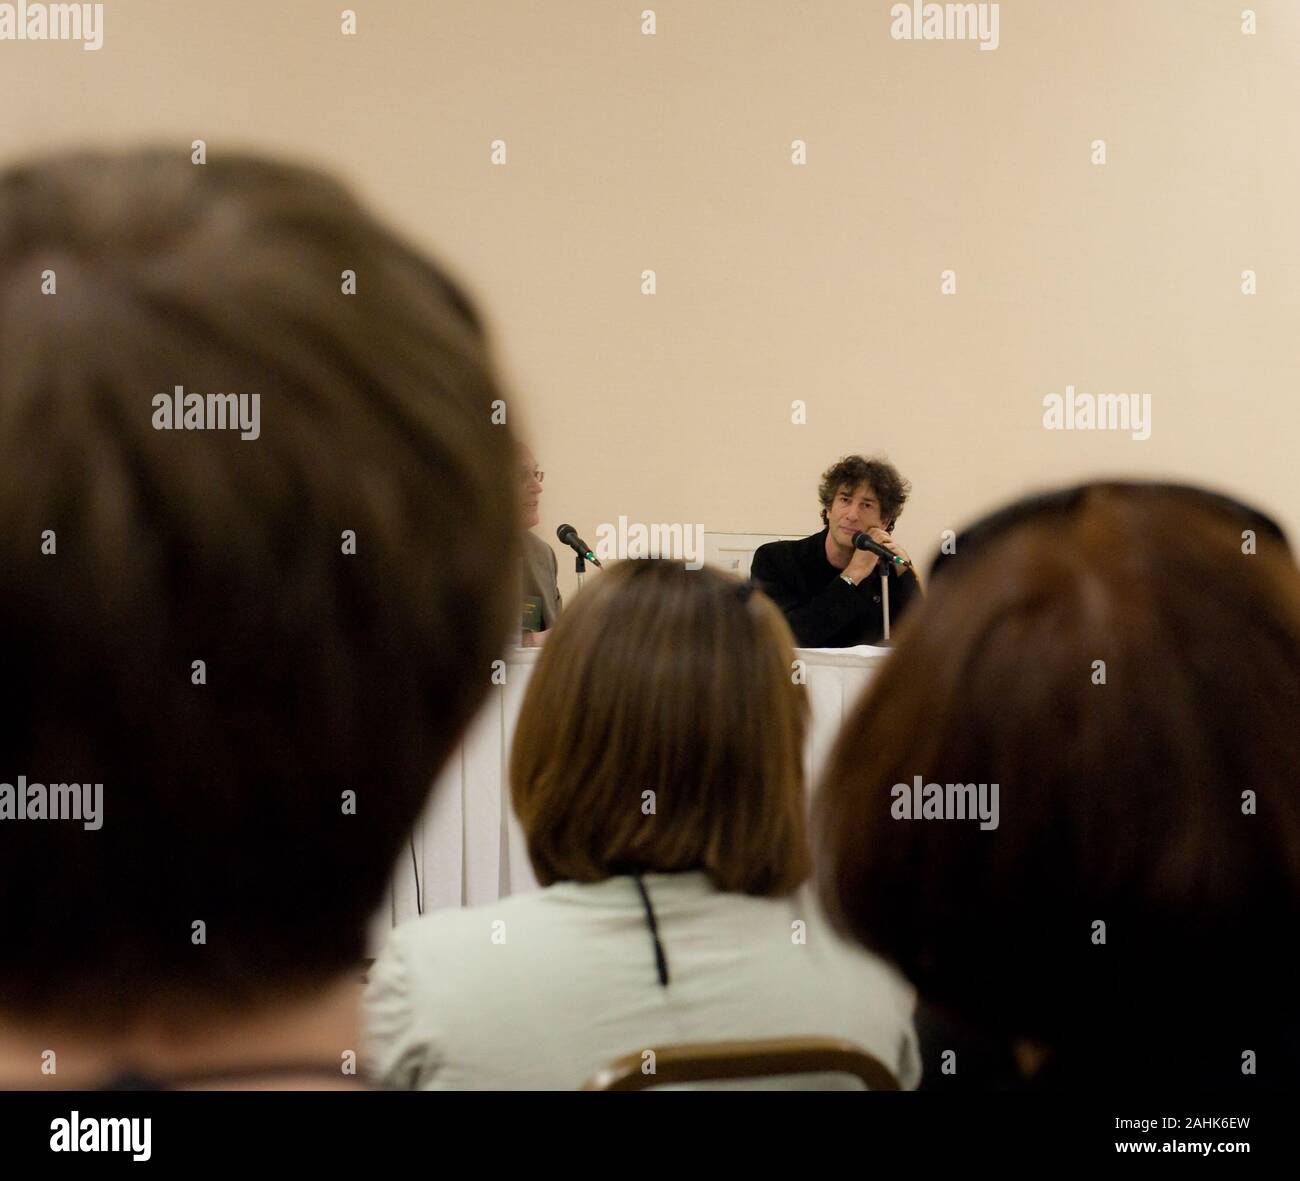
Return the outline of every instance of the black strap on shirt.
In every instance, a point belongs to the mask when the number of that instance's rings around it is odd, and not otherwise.
[[[641,897],[653,943],[658,976],[661,986],[667,987],[669,983],[669,977],[665,954],[659,937],[656,917],[649,897],[640,874],[634,874],[633,877]]]

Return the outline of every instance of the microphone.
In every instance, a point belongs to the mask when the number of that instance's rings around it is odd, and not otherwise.
[[[587,543],[580,538],[571,524],[562,524],[557,530],[557,537],[560,542],[570,547],[581,557],[590,562],[596,567],[601,568],[602,564],[596,557]]]
[[[873,539],[868,533],[859,531],[853,534],[852,543],[856,549],[870,552],[885,560],[900,569],[910,568],[911,563],[897,555]]]

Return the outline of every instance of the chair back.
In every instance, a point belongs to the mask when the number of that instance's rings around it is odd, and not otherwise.
[[[635,1091],[672,1085],[802,1074],[846,1074],[858,1078],[868,1090],[899,1091],[898,1080],[880,1060],[850,1041],[828,1037],[797,1036],[783,1038],[680,1044],[629,1053],[610,1063],[585,1083],[582,1090]]]

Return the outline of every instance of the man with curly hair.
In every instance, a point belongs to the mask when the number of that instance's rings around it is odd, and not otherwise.
[[[819,488],[823,530],[798,541],[771,542],[759,548],[754,555],[750,578],[783,610],[800,647],[843,647],[879,643],[884,635],[883,577],[890,576],[889,599],[891,627],[897,623],[921,591],[912,567],[893,566],[886,572],[877,555],[853,547],[853,535],[861,531],[906,561],[911,561],[890,535],[910,492],[910,484],[888,460],[852,455],[841,459],[823,474]]]

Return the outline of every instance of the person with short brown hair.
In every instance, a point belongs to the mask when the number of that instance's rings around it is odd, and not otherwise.
[[[675,873],[703,869],[721,890],[762,896],[788,894],[808,877],[802,766],[806,698],[791,677],[787,630],[767,600],[712,570],[687,571],[677,563],[648,560],[622,563],[595,580],[564,646],[537,666],[515,733],[510,773],[515,810],[528,837],[529,852],[538,882],[596,882],[631,872]],[[647,813],[628,785],[653,794],[654,811]]]
[[[792,674],[791,636],[776,606],[742,582],[709,567],[693,572],[678,560],[623,561],[592,580],[567,609],[539,658],[518,719],[510,767],[514,804],[542,890],[469,910],[436,912],[396,930],[374,968],[367,994],[371,1062],[378,1078],[402,1088],[576,1088],[618,1055],[668,1043],[807,1034],[844,1036],[875,1053],[908,1087],[916,1084],[910,993],[881,963],[839,941],[800,887],[809,873],[803,764],[806,701]]]
[[[1237,502],[1189,487],[1097,482],[1012,505],[957,537],[955,554],[936,563],[927,598],[901,629],[896,648],[845,725],[818,791],[815,814],[821,894],[842,929],[899,966],[942,1019],[1015,1049],[1023,1077],[1041,1087],[1106,1087],[1153,1082],[1214,1086],[1295,1086],[1300,1080],[1300,1043],[1294,1011],[1297,971],[1292,945],[1300,910],[1300,577],[1277,524]],[[980,1073],[959,1061],[953,1085],[979,1085]],[[952,1042],[926,1043],[927,1063]],[[994,806],[970,813],[976,798]]]

